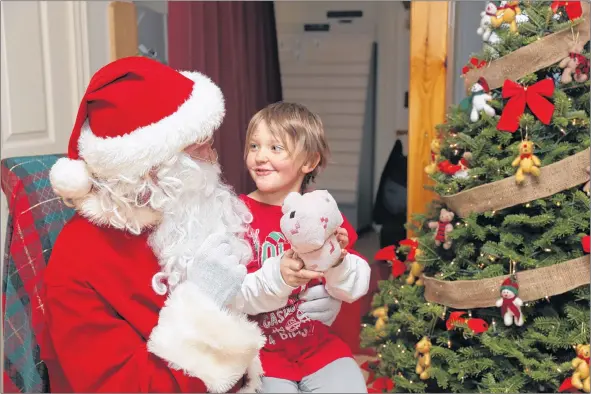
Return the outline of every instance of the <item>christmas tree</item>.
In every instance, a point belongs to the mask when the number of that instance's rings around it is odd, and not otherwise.
[[[378,361],[362,366],[370,371],[369,392],[528,392],[589,391],[589,238],[589,85],[589,3],[573,1],[488,2],[477,33],[484,39],[483,51],[473,57],[463,70],[468,96],[460,105],[451,107],[432,144],[432,161],[425,169],[434,181],[430,188],[440,196],[424,215],[416,215],[408,226],[416,237],[381,250],[375,257],[392,265],[392,279],[380,282],[380,291],[374,298],[374,310],[363,330],[363,343],[378,350]]]

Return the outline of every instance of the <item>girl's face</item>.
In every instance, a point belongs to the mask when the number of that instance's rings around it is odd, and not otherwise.
[[[249,148],[246,159],[246,164],[250,174],[256,185],[259,192],[267,194],[281,194],[293,191],[299,192],[304,176],[313,170],[313,168],[303,163],[301,154],[297,155],[289,151],[294,148],[284,145],[272,135],[265,122],[260,123],[247,142]]]

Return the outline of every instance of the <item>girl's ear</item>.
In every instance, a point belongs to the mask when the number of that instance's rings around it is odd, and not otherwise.
[[[302,167],[302,172],[305,174],[311,173],[318,165],[320,161],[320,155],[319,153],[315,153],[313,157],[307,160]]]

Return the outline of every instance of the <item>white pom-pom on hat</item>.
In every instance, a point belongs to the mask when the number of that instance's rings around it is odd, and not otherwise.
[[[91,177],[85,162],[81,160],[74,160],[64,157],[59,159],[52,167],[49,176],[52,187],[55,193],[59,196],[66,199],[77,199],[83,197],[89,193],[92,187]]]

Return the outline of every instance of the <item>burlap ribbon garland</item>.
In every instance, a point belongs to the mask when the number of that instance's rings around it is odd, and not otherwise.
[[[472,212],[482,213],[491,210],[499,210],[558,193],[589,181],[589,175],[586,170],[589,165],[590,148],[551,165],[542,167],[539,180],[528,176],[522,185],[518,186],[513,177],[474,188],[454,195],[441,197],[444,203],[460,217],[466,217]],[[517,80],[541,69],[556,64],[569,55],[572,44],[576,41],[584,44],[591,38],[589,22],[590,3],[581,0],[582,15],[573,28],[554,33],[490,63],[485,68],[474,68],[464,75],[466,91],[483,76],[492,90],[501,87],[505,80]],[[526,271],[518,272],[519,296],[524,302],[531,301],[564,293],[581,286],[591,284],[591,273],[589,255],[551,266]],[[493,307],[500,295],[500,285],[509,275],[480,280],[444,281],[424,276],[425,300],[455,309],[465,309]]]
[[[542,268],[518,272],[516,274],[519,287],[519,296],[524,302],[531,301],[564,293],[581,286],[591,283],[591,275],[589,254],[569,261]],[[456,309],[465,309],[493,307],[500,296],[500,288],[502,283],[509,275],[479,280],[442,281],[425,275],[424,279],[425,291],[424,296],[427,301],[439,304]]]
[[[590,39],[590,28],[589,24],[590,4],[586,1],[581,1],[582,16],[576,20],[576,25],[572,29],[567,29],[554,33],[491,62],[488,66],[481,68],[474,68],[465,75],[465,85],[467,92],[480,77],[484,77],[491,90],[501,87],[506,79],[515,81],[527,75],[555,64],[568,57],[574,40],[584,44]]]
[[[590,157],[591,149],[587,149],[553,164],[541,167],[541,172],[538,178],[528,175],[522,184],[517,185],[514,176],[495,182],[479,186],[453,195],[440,197],[446,206],[460,217],[467,217],[471,212],[482,213],[488,211],[503,209],[538,199],[544,198],[584,183],[590,179],[586,168],[590,165]]]

